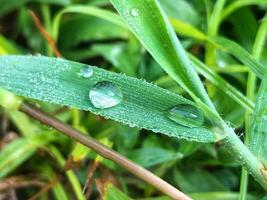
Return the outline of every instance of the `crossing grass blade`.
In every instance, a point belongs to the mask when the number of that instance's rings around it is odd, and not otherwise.
[[[234,100],[245,109],[249,111],[250,112],[252,112],[254,108],[254,103],[245,96],[230,84],[226,81],[220,76],[210,68],[208,67],[203,63],[195,57],[193,55],[189,55],[189,56],[191,60],[194,64],[198,73],[199,73],[209,80],[209,81]]]
[[[189,37],[202,41],[206,41],[214,45],[219,50],[223,50],[237,58],[239,61],[251,69],[258,77],[262,77],[266,72],[265,67],[258,61],[246,50],[238,44],[235,42],[226,38],[217,36],[218,37],[212,37],[208,36],[196,28],[189,24],[185,22],[175,19],[171,19],[172,24],[176,32],[179,34]]]
[[[205,90],[198,76],[177,37],[166,16],[157,1],[151,0],[130,0],[126,1],[116,0],[111,0],[112,3],[117,10],[131,28],[134,33],[139,40],[167,73],[176,81],[193,97],[195,101],[200,101],[208,106],[215,113],[214,107]]]
[[[92,67],[93,71],[92,77],[88,78],[84,78],[78,75],[80,70],[86,65],[61,59],[38,56],[2,56],[0,59],[0,69],[2,72],[0,75],[0,85],[5,88],[19,95],[28,97],[48,102],[60,104],[67,106],[90,111],[96,114],[127,124],[161,133],[178,138],[203,142],[212,142],[218,140],[217,136],[205,127],[189,128],[180,125],[170,120],[165,116],[165,112],[177,104],[188,104],[195,105],[194,103],[176,94],[170,92],[145,81],[119,74],[107,71],[96,67]],[[121,103],[113,108],[105,109],[98,109],[93,106],[89,99],[89,91],[98,81],[109,81],[117,85],[123,91],[123,99]]]

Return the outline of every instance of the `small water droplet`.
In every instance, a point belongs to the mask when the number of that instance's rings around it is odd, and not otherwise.
[[[113,107],[117,105],[122,101],[123,95],[121,89],[116,86],[116,85],[112,83],[107,81],[102,81],[104,82],[99,82],[93,86],[89,93],[89,97],[94,107],[103,109]]]
[[[137,8],[133,8],[130,13],[131,13],[131,15],[135,17],[139,16],[139,10]]]
[[[195,106],[187,104],[180,104],[173,107],[166,112],[166,116],[173,121],[179,124],[184,126],[194,128],[192,127],[197,127],[201,126],[204,122],[204,118],[201,112]]]
[[[91,66],[86,65],[81,69],[80,74],[82,77],[87,78],[91,77],[93,74],[93,70]]]

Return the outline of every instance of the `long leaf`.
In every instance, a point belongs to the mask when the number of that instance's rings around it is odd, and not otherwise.
[[[234,100],[245,109],[251,112],[252,112],[254,107],[254,103],[247,98],[240,92],[211,69],[195,57],[191,55],[189,55],[190,58],[193,63],[195,64],[196,70],[206,78],[217,87]]]
[[[245,7],[243,6],[256,5],[266,5],[266,0],[237,0],[235,1],[234,1],[225,8],[221,15],[221,21],[227,17],[235,11],[240,8]]]
[[[0,75],[0,85],[16,94],[41,100],[73,107],[84,110],[88,110],[96,114],[130,125],[151,130],[155,132],[160,132],[169,136],[202,142],[210,142],[218,140],[217,136],[204,127],[190,128],[180,125],[170,120],[165,116],[165,112],[177,104],[194,104],[180,96],[139,79],[133,78],[120,74],[113,73],[96,67],[92,67],[93,71],[92,77],[88,78],[84,78],[78,75],[80,71],[85,65],[78,63],[56,58],[25,56],[2,56],[0,59],[0,69],[2,72]],[[123,99],[121,103],[113,108],[105,109],[98,109],[93,106],[89,98],[89,91],[96,83],[101,81],[109,81],[118,86],[121,90],[123,94]]]
[[[214,107],[207,94],[197,74],[194,70],[192,65],[177,37],[160,5],[154,0],[129,0],[125,1],[117,0],[111,0],[111,2],[131,28],[132,30],[140,41],[146,48],[154,58],[168,74],[184,88],[195,100],[199,99],[214,111]]]
[[[236,43],[232,41],[222,37],[213,37],[212,40],[213,41],[215,42],[215,45],[219,45],[220,48],[228,52],[229,52],[237,58],[243,63],[251,69],[258,77],[262,78],[266,73],[266,68],[259,62],[248,52],[239,45]]]
[[[251,139],[249,139],[250,143],[249,146],[253,153],[259,158],[261,162],[263,162],[266,167],[267,165],[267,153],[266,155],[267,149],[267,78],[264,78],[261,84],[257,98],[256,103],[255,110],[253,116],[251,120],[252,125],[251,126],[250,135]]]

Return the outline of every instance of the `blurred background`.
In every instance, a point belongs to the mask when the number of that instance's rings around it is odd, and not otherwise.
[[[106,19],[104,11],[116,12],[108,0],[0,0],[0,55],[11,54],[27,54],[63,57],[67,59],[101,67],[108,70],[144,79],[157,85],[180,94],[189,99],[189,96],[162,69],[144,48],[130,31],[113,23],[111,19]],[[0,200],[33,199],[49,200],[88,199],[167,199],[151,187],[112,162],[103,158],[61,134],[50,134],[56,131],[37,123],[18,111],[6,111],[0,107]],[[241,168],[221,144],[205,144],[185,141],[126,126],[113,121],[102,118],[91,113],[78,110],[31,100],[38,106],[83,132],[93,137],[148,169],[184,192],[190,194],[196,199],[227,200],[234,200],[238,199]],[[246,1],[251,2],[245,5],[233,7],[235,1],[227,0],[218,27],[217,35],[226,37],[238,43],[249,52],[251,52],[259,25],[267,10],[267,0]],[[159,0],[160,4],[171,20],[181,25],[188,24],[209,36],[209,25],[216,0]],[[208,81],[201,77],[214,103],[224,119],[235,128],[237,134],[243,140],[244,126],[244,111],[241,106],[236,103]],[[222,76],[240,91],[246,94],[248,68],[242,65],[233,57],[222,51],[216,51],[215,63],[208,63],[212,69]],[[204,61],[207,44],[192,34],[184,33],[176,29],[177,33],[185,49]],[[247,199],[267,199],[266,192],[250,177]],[[267,66],[267,48],[265,48],[260,61]],[[101,196],[106,188],[108,192]],[[81,192],[84,188],[86,195]],[[86,189],[83,185],[90,185]],[[101,9],[94,12],[95,8]]]

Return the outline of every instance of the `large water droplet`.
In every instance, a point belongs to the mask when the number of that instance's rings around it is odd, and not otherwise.
[[[173,121],[181,125],[188,127],[198,127],[204,124],[204,119],[203,115],[195,106],[187,104],[180,104],[173,107],[166,112],[167,117]]]
[[[117,105],[122,101],[123,95],[121,89],[114,84],[110,82],[106,81],[102,81],[104,82],[99,82],[93,86],[89,93],[89,97],[94,107],[103,109],[113,107]]]
[[[131,14],[131,15],[135,17],[139,16],[139,10],[137,8],[133,8],[133,10],[132,8],[130,12]]]
[[[86,65],[81,69],[80,74],[82,77],[87,78],[91,77],[93,74],[93,70],[91,66]]]

